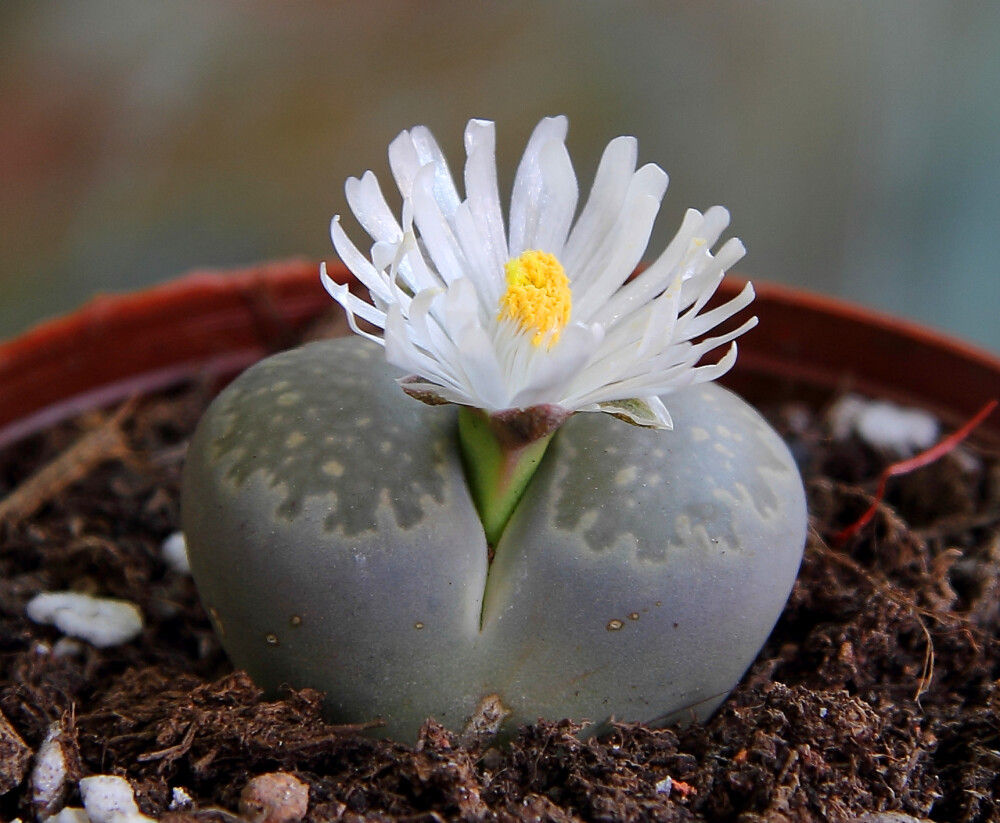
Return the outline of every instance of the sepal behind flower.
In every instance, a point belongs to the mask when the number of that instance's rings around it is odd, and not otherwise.
[[[650,428],[673,429],[673,423],[665,406],[659,398],[646,399],[642,398],[630,398],[628,399],[599,403],[600,410],[628,423],[642,427]]]

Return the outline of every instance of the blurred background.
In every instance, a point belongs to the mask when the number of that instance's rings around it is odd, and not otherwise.
[[[585,189],[605,144],[619,133],[638,136],[641,161],[659,163],[672,177],[649,254],[659,253],[687,208],[724,204],[733,212],[732,231],[750,248],[740,273],[834,295],[914,320],[1000,353],[1000,2],[819,0],[588,2],[581,0],[377,0],[373,1],[163,0],[153,3],[4,1],[0,8],[0,338],[9,337],[41,319],[74,308],[96,292],[137,289],[197,267],[235,265],[293,256],[334,259],[327,228],[331,214],[347,211],[342,180],[371,168],[388,184],[386,145],[404,127],[429,124],[459,171],[464,123],[472,116],[497,120],[502,189],[508,184],[531,128],[545,113],[570,115],[569,147]],[[363,236],[350,219],[347,228],[359,242]]]

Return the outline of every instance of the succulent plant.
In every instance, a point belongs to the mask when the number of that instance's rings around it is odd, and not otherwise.
[[[517,724],[545,717],[660,722],[676,717],[707,716],[728,694],[769,634],[793,583],[801,555],[805,518],[801,482],[785,445],[754,410],[732,393],[712,384],[683,389],[670,397],[676,429],[671,435],[629,426],[607,416],[577,415],[560,429],[488,562],[488,545],[465,479],[456,433],[456,412],[417,404],[401,393],[376,345],[352,338],[312,344],[268,359],[247,371],[214,402],[192,442],[185,477],[183,523],[201,596],[233,661],[269,690],[285,683],[324,690],[331,718],[353,722],[383,717],[387,735],[410,740],[428,715],[459,730],[485,697],[495,694]]]
[[[467,129],[466,200],[459,200],[440,152],[426,129],[404,132],[389,149],[394,174],[404,197],[403,223],[395,222],[372,174],[347,182],[348,201],[375,243],[368,259],[355,248],[334,218],[332,234],[339,253],[371,295],[369,304],[323,273],[325,286],[344,307],[358,336],[315,343],[261,361],[234,381],[208,409],[189,448],[181,507],[192,569],[205,604],[232,660],[266,688],[309,686],[324,691],[331,719],[350,723],[382,718],[387,736],[412,741],[427,716],[459,730],[487,704],[504,717],[507,730],[540,717],[579,719],[596,733],[612,719],[660,724],[709,714],[729,693],[770,633],[793,584],[802,554],[806,520],[802,483],[787,447],[755,410],[711,381],[733,365],[736,344],[716,364],[700,365],[702,356],[752,327],[754,320],[713,338],[709,332],[753,300],[750,286],[727,304],[703,311],[728,266],[743,253],[738,240],[709,251],[729,221],[724,209],[691,213],[663,256],[631,280],[667,181],[657,166],[635,167],[635,142],[623,137],[609,144],[587,203],[573,225],[577,190],[564,145],[565,120],[553,117],[539,124],[518,170],[507,235],[496,195],[492,124],[474,120]]]

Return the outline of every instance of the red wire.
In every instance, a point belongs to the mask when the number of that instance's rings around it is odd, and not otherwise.
[[[994,399],[989,401],[967,422],[960,428],[927,450],[911,458],[891,464],[880,475],[878,488],[871,506],[854,522],[835,534],[833,538],[834,545],[841,545],[857,533],[872,519],[884,497],[887,482],[889,478],[911,472],[930,464],[951,451],[964,440],[984,421],[989,417],[1000,401]]]

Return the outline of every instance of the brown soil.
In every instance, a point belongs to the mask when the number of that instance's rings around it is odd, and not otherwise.
[[[160,542],[178,527],[179,479],[186,439],[215,387],[196,385],[134,403],[114,418],[94,413],[23,441],[0,456],[0,499],[6,498],[0,539],[0,819],[31,818],[30,762],[54,720],[62,722],[72,777],[114,773],[131,779],[143,812],[179,820],[233,820],[242,789],[253,775],[289,771],[310,787],[307,820],[762,821],[854,821],[887,809],[922,819],[960,823],[1000,821],[1000,460],[969,445],[920,471],[894,479],[874,521],[843,548],[832,548],[833,535],[866,509],[885,458],[858,441],[830,442],[821,411],[785,402],[770,413],[800,459],[810,498],[811,532],[799,581],[769,643],[728,702],[708,724],[660,730],[622,724],[605,740],[578,741],[571,721],[536,724],[501,751],[462,742],[429,720],[415,748],[378,740],[321,720],[322,695],[305,689],[271,702],[225,660],[189,577],[171,570],[161,557]],[[139,604],[148,623],[139,640],[103,651],[83,643],[75,653],[54,655],[59,632],[26,619],[24,605],[36,592],[68,589],[127,599]],[[193,805],[168,812],[176,787],[193,797]],[[26,479],[55,461],[56,469],[32,485]],[[81,804],[73,782],[65,802]],[[907,820],[899,815],[867,820]]]

